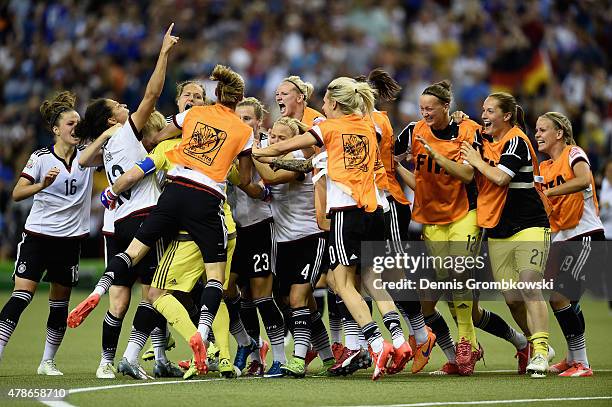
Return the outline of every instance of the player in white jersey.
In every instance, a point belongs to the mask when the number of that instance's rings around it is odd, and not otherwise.
[[[322,230],[317,225],[314,197],[314,186],[311,173],[304,174],[287,170],[272,171],[268,165],[256,161],[256,167],[266,184],[271,185],[272,195],[271,207],[274,219],[274,229],[276,244],[275,272],[280,284],[281,295],[287,297],[291,310],[291,323],[294,340],[294,357],[288,364],[280,367],[284,374],[304,378],[306,354],[310,347],[311,342],[323,361],[323,373],[335,363],[331,350],[328,336],[315,303],[312,293],[320,275],[322,261],[325,250],[325,241]],[[308,127],[294,118],[282,117],[274,125],[270,133],[270,145],[291,138],[306,131]],[[288,158],[304,158],[302,150],[288,154]]]
[[[586,377],[594,375],[587,358],[585,334],[585,322],[579,301],[587,285],[600,284],[601,279],[596,274],[605,262],[606,248],[603,243],[594,243],[605,241],[604,227],[598,215],[599,210],[594,181],[589,160],[585,152],[575,144],[571,123],[567,117],[557,112],[547,112],[538,118],[536,125],[536,139],[539,151],[548,155],[550,159],[540,163],[540,177],[546,188],[544,192],[550,199],[553,208],[549,216],[552,232],[552,245],[547,264],[547,277],[554,277],[555,285],[549,300],[551,307],[565,337],[568,348],[568,355],[564,360],[549,367],[549,371],[564,377]]]
[[[283,317],[272,294],[273,282],[273,219],[269,203],[264,200],[252,198],[240,188],[229,183],[228,188],[228,198],[237,227],[237,241],[231,268],[230,281],[225,299],[230,316],[230,329],[234,332],[243,324],[248,334],[260,343],[252,343],[248,346],[239,346],[233,363],[241,371],[246,365],[246,359],[251,353],[252,359],[245,375],[264,375],[265,354],[270,345],[261,340],[257,313],[258,309],[272,346],[273,362],[265,377],[277,377],[281,375],[280,368],[281,364],[286,362],[283,337],[284,333]],[[236,112],[244,123],[252,127],[256,145],[267,141],[267,135],[259,132],[266,112],[260,101],[250,96],[237,104]],[[262,182],[259,173],[253,168],[251,172],[251,180],[255,183]],[[236,288],[240,286],[240,294]]]
[[[41,278],[50,283],[49,302],[50,308],[44,354],[36,373],[44,375],[62,375],[55,365],[54,358],[64,336],[71,288],[77,284],[81,242],[88,234],[93,170],[77,165],[82,150],[78,146],[79,140],[74,136],[75,128],[80,119],[79,115],[75,110],[75,95],[69,92],[62,92],[52,99],[44,101],[40,108],[45,124],[52,131],[55,141],[52,146],[35,151],[30,157],[13,191],[13,200],[18,201],[34,196],[33,206],[27,219],[22,240],[19,244],[13,277],[15,282],[14,291],[0,313],[0,358],[23,312],[32,299]]]
[[[115,274],[104,274],[93,293],[70,314],[68,324],[72,327],[78,326],[84,318],[81,313],[82,308],[93,309],[110,284],[110,306],[103,324],[102,336],[103,348],[101,361],[96,373],[97,378],[114,378],[113,365],[115,352],[122,321],[130,302],[132,286],[138,278],[143,286],[143,299],[138,306],[127,350],[118,366],[119,371],[138,379],[146,378],[137,362],[138,355],[150,334],[154,343],[163,341],[155,366],[155,375],[175,377],[182,375],[179,369],[169,363],[163,351],[166,335],[166,320],[154,310],[147,298],[148,288],[162,251],[161,242],[157,242],[157,250],[152,252],[133,270]],[[103,163],[108,180],[111,185],[126,171],[146,157],[147,152],[142,142],[144,128],[148,126],[148,133],[155,134],[165,126],[165,118],[158,112],[154,112],[155,104],[163,88],[169,51],[179,38],[171,36],[172,24],[164,37],[158,60],[138,109],[131,115],[126,106],[109,99],[98,99],[89,104],[84,119],[77,129],[77,135],[83,139],[94,137],[111,127],[116,129],[104,143],[99,136],[87,149],[88,155],[81,160],[81,164],[95,166]],[[127,247],[144,220],[155,206],[160,193],[154,177],[148,177],[116,198],[117,204],[114,215],[115,238],[122,250]]]

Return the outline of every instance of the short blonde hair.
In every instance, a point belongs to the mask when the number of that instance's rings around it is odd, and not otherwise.
[[[348,77],[340,77],[335,79],[328,85],[327,90],[331,99],[340,105],[340,110],[345,114],[355,114],[370,115],[374,109],[374,106],[377,93],[367,82],[360,82]]]
[[[293,75],[283,79],[282,82],[288,82],[294,85],[297,91],[304,96],[304,101],[307,102],[312,95],[314,91],[314,87],[311,83],[303,81],[299,76]]]
[[[292,132],[294,136],[302,134],[309,130],[309,126],[294,118],[290,117],[280,117],[273,125],[279,124],[287,126]]]
[[[166,120],[164,116],[158,111],[154,110],[149,117],[147,121],[142,128],[141,133],[144,136],[154,134],[162,130],[166,125]]]
[[[572,125],[570,121],[566,116],[561,113],[557,112],[547,112],[540,116],[541,118],[545,118],[551,121],[556,130],[562,130],[563,134],[564,142],[568,145],[576,145],[573,135]]]
[[[263,119],[264,115],[268,113],[264,105],[261,101],[254,97],[247,97],[240,101],[237,105],[237,107],[245,106],[249,106],[253,107],[256,119],[260,121]]]
[[[218,102],[229,107],[234,108],[239,101],[243,99],[244,95],[245,85],[243,78],[237,73],[228,67],[221,65],[216,65],[211,74],[210,79],[218,82],[216,89],[216,94]]]

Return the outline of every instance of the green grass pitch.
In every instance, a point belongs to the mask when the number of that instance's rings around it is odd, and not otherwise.
[[[434,349],[432,358],[424,373],[414,375],[404,372],[373,383],[370,379],[371,371],[363,371],[351,377],[341,378],[272,379],[246,378],[231,380],[219,379],[214,371],[200,381],[147,385],[163,381],[140,382],[121,376],[114,380],[95,379],[95,371],[99,362],[102,320],[107,308],[107,297],[80,328],[68,330],[56,359],[57,365],[64,373],[64,377],[45,377],[35,375],[42,354],[48,310],[46,287],[42,288],[23,315],[0,363],[0,405],[42,406],[41,401],[11,399],[8,394],[10,388],[38,389],[43,388],[73,389],[62,403],[49,405],[64,406],[179,406],[186,405],[231,406],[342,406],[391,405],[414,406],[453,405],[474,405],[493,400],[508,400],[494,405],[518,405],[559,406],[575,403],[591,406],[612,406],[612,317],[605,302],[584,300],[583,308],[587,324],[587,345],[591,363],[596,371],[594,377],[570,379],[550,375],[544,380],[515,375],[516,363],[513,346],[478,330],[479,340],[484,348],[486,365],[477,363],[477,373],[471,377],[433,377],[426,373],[443,365],[444,359],[439,347]],[[557,353],[556,362],[565,355],[565,342],[555,319],[550,314],[551,342]],[[116,362],[125,348],[135,306],[139,298],[134,294],[131,311],[125,319]],[[178,346],[167,355],[174,361],[190,357],[189,347],[174,333]],[[510,315],[503,303],[486,301],[483,306],[498,313],[508,320]],[[87,294],[83,291],[76,291],[71,302],[72,307]],[[4,304],[11,292],[0,290],[0,303]],[[445,303],[440,308],[447,320],[452,322]],[[151,373],[153,362],[146,362],[142,365]],[[102,386],[113,386],[105,389],[94,389]],[[584,400],[572,400],[572,398],[592,398]],[[317,359],[312,366],[320,365]]]

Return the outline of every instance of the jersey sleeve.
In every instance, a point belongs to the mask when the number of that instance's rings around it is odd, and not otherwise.
[[[172,141],[170,140],[166,140],[157,145],[147,156],[152,159],[154,163],[157,170],[168,170],[169,164],[166,157],[165,153],[173,148],[176,143],[172,142],[168,143],[167,141]]]
[[[309,131],[315,138],[317,147],[323,147],[324,145],[324,141],[323,132],[321,128],[321,127],[326,122],[320,122],[319,124],[312,127]]]
[[[32,153],[30,157],[23,170],[20,176],[29,180],[33,183],[37,183],[42,179],[43,175],[41,173],[42,163],[42,159],[36,153]]]
[[[507,141],[504,147],[497,167],[512,177],[513,177],[519,172],[520,168],[529,163],[531,163],[531,157],[528,146],[526,144],[525,140],[517,136]]]
[[[400,156],[403,154],[411,152],[412,134],[415,128],[416,122],[412,122],[406,126],[399,134],[394,144],[394,156]]]
[[[179,129],[182,129],[183,124],[186,116],[189,111],[190,110],[187,110],[183,112],[172,116],[172,120],[173,124]]]
[[[577,146],[572,146],[568,155],[569,163],[570,168],[574,169],[573,168],[577,163],[582,161],[586,162],[589,166],[590,168],[590,163],[587,155],[582,148],[581,148]]]

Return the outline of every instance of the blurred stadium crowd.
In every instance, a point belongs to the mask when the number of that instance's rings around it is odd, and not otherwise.
[[[247,2],[232,0],[192,0],[120,1],[68,0],[55,1],[7,0],[0,2],[0,234],[0,258],[12,258],[30,203],[12,203],[11,190],[29,154],[36,148],[51,144],[51,136],[43,127],[38,108],[42,99],[56,90],[67,89],[76,92],[81,113],[91,97],[112,97],[135,109],[156,59],[164,30],[172,20],[176,23],[174,33],[182,38],[171,58],[165,88],[157,108],[165,115],[174,113],[174,83],[193,77],[205,78],[216,63],[227,64],[244,76],[248,94],[263,100],[274,118],[278,113],[273,94],[281,79],[293,73],[314,84],[317,93],[308,104],[319,110],[325,85],[334,77],[367,74],[372,67],[381,66],[405,87],[396,103],[381,108],[389,111],[397,131],[411,120],[419,119],[418,96],[429,83],[446,78],[453,80],[455,107],[478,119],[482,100],[493,90],[508,90],[516,96],[528,115],[528,123],[533,126],[538,115],[547,111],[560,111],[572,118],[576,140],[589,154],[594,172],[603,175],[605,163],[612,150],[612,77],[610,73],[612,42],[612,6],[609,1],[415,0],[258,0]],[[84,256],[100,256],[99,234],[102,205],[94,205],[99,215],[92,217],[92,240]],[[612,217],[611,202],[602,202],[602,216]],[[98,188],[103,188],[106,179],[100,173]],[[608,175],[612,182],[612,165]]]

